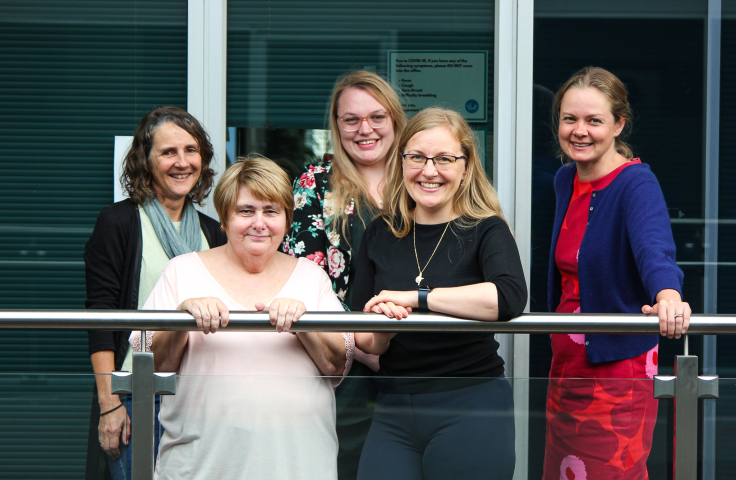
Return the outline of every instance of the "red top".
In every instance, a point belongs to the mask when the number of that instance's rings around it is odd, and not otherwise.
[[[605,189],[623,169],[635,163],[641,163],[640,159],[636,158],[620,166],[605,176],[593,181],[588,182],[580,181],[576,172],[574,179],[574,188],[567,212],[561,228],[555,252],[555,263],[561,274],[562,288],[561,300],[555,312],[564,313],[580,313],[580,305],[578,271],[578,254],[588,221],[588,217],[592,192]]]

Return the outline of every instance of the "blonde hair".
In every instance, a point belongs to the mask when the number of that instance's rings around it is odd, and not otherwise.
[[[287,232],[293,219],[294,199],[290,179],[286,172],[272,160],[259,156],[252,155],[247,157],[239,157],[236,163],[231,166],[224,172],[215,189],[213,201],[223,229],[227,229],[227,221],[235,208],[240,187],[247,187],[256,198],[263,201],[272,201],[284,208],[286,216],[286,226]]]
[[[411,231],[413,214],[416,204],[405,188],[403,174],[403,167],[401,155],[410,139],[419,132],[438,127],[443,127],[450,131],[460,144],[465,157],[466,174],[453,199],[452,211],[459,216],[455,223],[462,228],[467,228],[488,217],[495,216],[504,219],[497,194],[484,172],[476,144],[475,134],[462,116],[453,110],[441,108],[428,108],[421,111],[411,119],[401,136],[396,154],[389,175],[387,206],[384,218],[395,236],[402,238]]]
[[[625,121],[624,128],[620,134],[614,138],[616,151],[630,161],[634,157],[631,147],[625,140],[631,130],[631,119],[632,115],[628,98],[628,93],[626,87],[619,78],[609,71],[599,67],[587,66],[575,73],[556,93],[553,104],[552,117],[556,138],[559,127],[561,104],[565,94],[572,88],[578,88],[582,89],[592,87],[598,90],[609,100],[610,110],[616,122]],[[560,147],[557,154],[564,160],[564,153]]]
[[[352,200],[359,219],[365,224],[367,220],[362,218],[361,207],[372,202],[368,186],[359,171],[342,145],[338,120],[339,101],[342,94],[346,89],[357,88],[365,91],[377,100],[389,113],[394,128],[394,141],[389,150],[387,160],[393,158],[397,152],[398,139],[406,125],[407,121],[397,94],[391,86],[382,78],[374,73],[362,70],[358,70],[341,76],[336,82],[332,92],[329,119],[334,156],[332,162],[330,182],[335,205],[334,231],[340,229],[344,237],[348,226],[346,208]]]

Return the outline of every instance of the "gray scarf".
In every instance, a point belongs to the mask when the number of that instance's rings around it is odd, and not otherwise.
[[[183,254],[201,250],[201,238],[199,217],[190,199],[186,199],[180,229],[178,233],[169,216],[159,201],[152,199],[142,205],[144,210],[151,221],[156,234],[165,252],[170,259]]]

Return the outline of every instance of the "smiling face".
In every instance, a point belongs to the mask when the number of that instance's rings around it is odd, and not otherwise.
[[[257,199],[247,187],[242,186],[239,190],[234,209],[228,220],[226,230],[228,241],[237,252],[246,256],[258,257],[263,256],[269,257],[275,254],[286,233],[286,217],[285,208],[274,201]]]
[[[465,159],[460,159],[446,169],[438,170],[432,161],[428,160],[423,167],[416,167],[403,160],[404,185],[408,193],[416,203],[415,219],[418,223],[431,224],[446,222],[451,219],[453,198],[466,174],[467,163]],[[442,126],[421,131],[412,136],[407,143],[403,153],[413,153],[431,157],[444,155],[459,156],[465,155],[460,143],[450,130]]]
[[[358,167],[362,165],[367,166],[384,163],[394,141],[395,134],[393,120],[389,117],[384,126],[375,129],[371,127],[367,121],[361,121],[359,129],[353,132],[346,132],[340,125],[337,121],[341,143],[347,154]],[[386,113],[390,111],[376,100],[370,93],[360,88],[351,87],[344,90],[339,98],[337,113],[338,118],[347,116],[366,117],[379,113]]]
[[[155,130],[153,137],[153,144],[149,158],[151,162],[153,172],[153,186],[158,195],[165,201],[177,203],[182,201],[195,186],[200,176],[202,164],[199,147],[196,140],[185,130],[172,123],[166,123]]]
[[[572,87],[565,93],[560,105],[560,119],[558,131],[558,136],[561,149],[568,158],[578,163],[579,168],[583,164],[589,167],[601,160],[608,160],[618,156],[615,147],[615,139],[621,132],[625,124],[623,119],[616,121],[611,111],[611,105],[607,97],[595,87],[580,88]]]

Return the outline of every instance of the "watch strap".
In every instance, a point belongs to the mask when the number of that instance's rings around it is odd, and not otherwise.
[[[427,299],[429,294],[431,290],[427,288],[418,288],[418,309],[421,311],[429,311]]]

